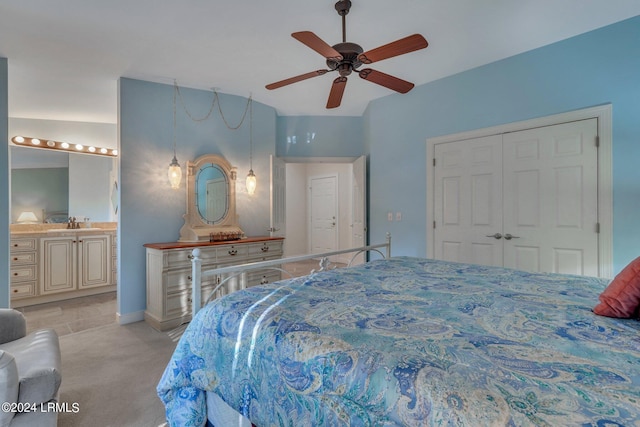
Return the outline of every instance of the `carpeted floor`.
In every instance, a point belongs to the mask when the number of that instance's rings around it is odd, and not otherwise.
[[[178,337],[174,340],[166,333],[156,331],[144,322],[140,322],[122,326],[116,323],[116,292],[20,308],[27,320],[28,332],[42,328],[53,328],[60,337],[62,364],[62,381],[59,401],[71,409],[78,407],[78,411],[59,414],[58,427],[110,427],[156,427],[165,423],[163,406],[155,392],[155,388],[176,345]]]
[[[112,324],[60,337],[63,379],[60,391],[60,402],[65,403],[72,408],[76,402],[79,409],[76,413],[60,413],[58,427],[83,427],[87,426],[106,427],[120,427],[127,426],[154,427],[165,424],[164,407],[155,392],[155,388],[176,345],[166,333],[155,331],[143,321],[134,324],[124,325]]]

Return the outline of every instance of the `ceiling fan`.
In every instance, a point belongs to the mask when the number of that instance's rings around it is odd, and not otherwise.
[[[328,109],[340,106],[348,76],[355,71],[361,78],[401,93],[406,93],[414,87],[412,83],[370,68],[358,69],[362,64],[369,64],[428,47],[426,39],[421,34],[414,34],[365,52],[360,45],[346,41],[346,16],[349,12],[352,4],[350,0],[339,0],[335,5],[335,9],[342,18],[342,43],[330,46],[311,31],[304,31],[292,33],[292,37],[324,56],[329,70],[321,69],[266,85],[267,89],[271,90],[337,70],[340,75],[333,81],[326,107]]]

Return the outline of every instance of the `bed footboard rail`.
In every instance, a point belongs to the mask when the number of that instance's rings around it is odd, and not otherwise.
[[[311,275],[329,268],[329,257],[343,254],[354,253],[347,265],[348,267],[353,262],[358,255],[362,254],[377,253],[383,258],[387,258],[391,257],[391,236],[388,232],[384,243],[328,252],[295,256],[231,266],[216,268],[202,271],[202,260],[200,257],[201,251],[197,248],[192,251],[191,259],[192,265],[192,272],[191,276],[192,284],[192,316],[195,316],[202,306],[201,296],[202,282],[203,278],[211,276],[224,275],[225,277],[210,293],[205,303],[209,302],[219,289],[226,285],[230,279],[246,275],[247,272],[260,269],[268,269],[277,270],[286,274],[291,274],[281,268],[280,265],[315,259],[319,259],[319,269],[311,271]]]

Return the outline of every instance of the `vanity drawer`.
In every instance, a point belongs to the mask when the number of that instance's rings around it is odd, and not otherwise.
[[[31,264],[36,264],[36,252],[25,252],[23,253],[15,253],[11,254],[10,258],[12,266],[16,265]]]
[[[36,294],[36,282],[26,282],[18,284],[11,286],[11,298],[16,299],[33,296],[37,295]]]
[[[10,277],[12,283],[16,282],[31,281],[36,280],[36,265],[25,265],[25,266],[10,268]]]
[[[11,252],[22,251],[35,251],[37,247],[37,238],[22,238],[20,239],[11,239]]]

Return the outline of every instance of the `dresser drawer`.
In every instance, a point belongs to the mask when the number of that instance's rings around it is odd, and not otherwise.
[[[36,252],[27,252],[21,253],[12,253],[10,257],[10,265],[13,266],[27,264],[36,264]]]
[[[37,247],[37,238],[22,238],[20,239],[11,239],[10,249],[12,253],[18,251],[35,251]]]
[[[248,282],[247,287],[257,286],[258,285],[268,283],[272,283],[281,280],[281,272],[277,270],[257,270],[259,271],[248,272]]]
[[[171,271],[166,273],[166,292],[169,293],[177,292],[185,289],[190,290],[192,281],[191,280],[192,269],[183,269],[181,270]],[[203,287],[217,283],[217,276],[202,277],[202,287]]]
[[[261,243],[248,245],[248,251],[250,257],[263,256],[278,256],[278,257],[282,255],[282,241],[268,241]]]
[[[192,253],[193,249],[181,249],[179,250],[171,250],[166,253],[165,266],[172,269],[177,268],[191,268],[192,263],[190,257]],[[204,248],[200,248],[200,257],[203,265],[208,265],[216,262],[216,248],[212,247],[208,247]]]
[[[11,285],[11,289],[10,291],[12,299],[17,299],[26,297],[35,296],[36,294],[36,282],[27,282]]]
[[[36,280],[36,265],[26,265],[19,267],[14,267],[10,269],[10,275],[11,283]]]
[[[240,244],[236,245],[227,245],[217,248],[217,259],[219,263],[234,263],[236,259],[238,263],[244,263],[248,255],[248,245],[244,244]]]

